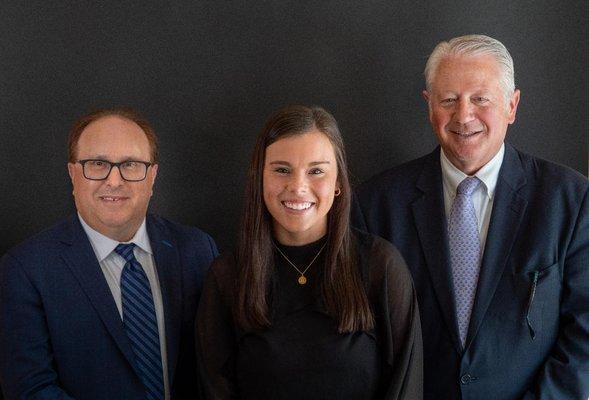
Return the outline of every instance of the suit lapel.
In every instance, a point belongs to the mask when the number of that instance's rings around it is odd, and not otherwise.
[[[505,155],[499,175],[493,205],[476,295],[467,336],[466,347],[470,345],[476,335],[496,290],[509,256],[527,206],[527,201],[519,195],[518,191],[526,182],[522,166],[515,149],[509,145],[505,143]]]
[[[154,256],[161,292],[164,312],[169,384],[172,386],[174,374],[178,357],[179,346],[181,327],[181,316],[182,308],[181,287],[182,271],[177,246],[170,233],[166,227],[152,216],[147,215],[147,229]]]
[[[428,159],[417,182],[417,188],[424,193],[412,203],[413,216],[423,251],[433,287],[449,332],[457,352],[462,353],[462,347],[458,335],[451,276],[449,252],[447,242],[447,226],[444,208],[442,178],[438,147]]]
[[[62,258],[78,281],[106,328],[129,363],[135,368],[134,355],[130,342],[125,332],[121,318],[112,295],[88,238],[79,221],[77,216],[72,216],[70,226],[70,231],[65,234],[62,242],[68,245],[62,253]]]

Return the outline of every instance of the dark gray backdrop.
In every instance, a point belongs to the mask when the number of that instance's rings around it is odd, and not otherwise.
[[[428,54],[439,40],[467,33],[484,33],[499,39],[510,49],[516,63],[516,83],[522,93],[517,122],[509,131],[508,140],[531,153],[565,164],[587,174],[587,2],[542,0],[505,2],[459,0],[451,2],[393,1],[186,1],[1,1],[0,10],[0,255],[18,242],[74,211],[66,168],[66,133],[75,119],[92,108],[128,105],[143,111],[160,134],[162,159],[151,209],[187,224],[199,226],[213,235],[223,250],[232,246],[239,213],[244,177],[253,141],[268,114],[287,103],[320,104],[332,112],[339,122],[347,143],[353,180],[357,183],[382,170],[430,151],[435,144],[420,93],[423,87],[422,70]]]
[[[0,209],[0,255],[20,241],[74,211],[66,168],[66,134],[75,119],[92,108],[128,104],[145,113],[160,134],[162,159],[151,209],[183,223],[198,226],[213,235],[222,249],[229,249],[234,243],[245,173],[254,139],[269,113],[288,103],[319,104],[331,111],[339,122],[347,143],[352,175],[356,184],[377,172],[430,151],[435,144],[421,92],[423,85],[422,71],[428,55],[438,41],[461,34],[480,32],[502,40],[515,58],[517,86],[523,91],[517,121],[509,131],[508,140],[529,152],[587,173],[587,10],[583,1],[480,2],[360,1],[188,1],[2,1],[0,8]]]

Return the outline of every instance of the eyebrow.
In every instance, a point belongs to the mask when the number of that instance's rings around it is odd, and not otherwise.
[[[276,161],[272,161],[268,163],[271,165],[285,165],[289,166],[291,165],[289,162],[285,161],[278,160]],[[308,164],[311,166],[314,166],[324,164],[330,164],[330,161],[314,161]]]
[[[98,156],[94,156],[86,158],[87,159],[94,160],[98,160],[110,162],[116,162],[109,159],[109,157],[102,155],[96,155]],[[139,161],[141,161],[140,159],[131,157],[128,157],[124,158],[117,162]]]

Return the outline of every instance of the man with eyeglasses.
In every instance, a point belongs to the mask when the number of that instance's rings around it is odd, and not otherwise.
[[[72,182],[77,214],[32,238],[8,252],[0,262],[0,384],[7,399],[171,399],[198,398],[196,364],[193,340],[193,323],[205,270],[218,253],[211,236],[195,228],[185,227],[146,212],[158,168],[158,149],[156,136],[149,123],[132,109],[98,110],[81,118],[70,132],[68,170]]]

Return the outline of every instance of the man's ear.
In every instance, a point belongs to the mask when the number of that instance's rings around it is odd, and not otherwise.
[[[431,99],[431,95],[427,90],[423,90],[422,92],[422,96],[426,102],[428,106],[428,114],[430,122],[432,121],[432,114]]]
[[[70,180],[72,181],[72,185],[73,183],[75,171],[75,163],[68,162],[67,166],[69,177],[70,175]]]
[[[520,96],[521,94],[519,89],[516,89],[510,99],[508,107],[509,107],[508,112],[508,120],[509,124],[513,124],[515,121],[517,109],[520,100]]]
[[[148,172],[148,178],[150,182],[149,184],[150,186],[150,190],[152,196],[153,194],[153,185],[154,185],[157,174],[159,164],[153,164]]]
[[[151,167],[151,174],[152,184],[154,183],[156,178],[159,165],[160,164],[153,164]]]
[[[429,105],[430,96],[429,92],[427,90],[423,90],[422,93],[422,95],[425,100]]]

